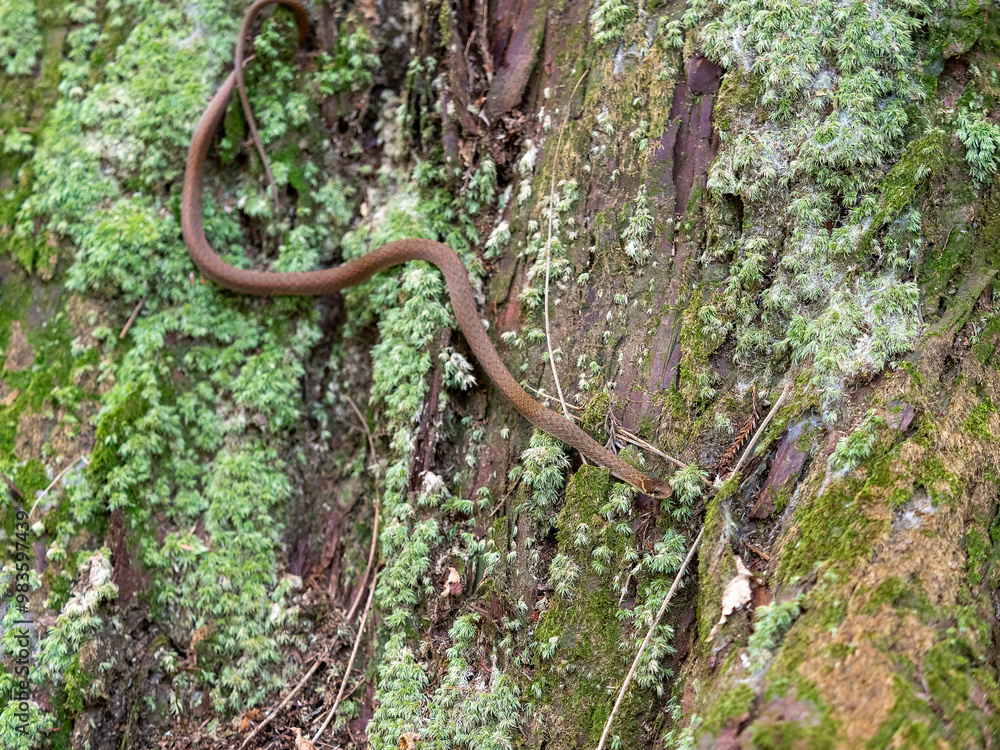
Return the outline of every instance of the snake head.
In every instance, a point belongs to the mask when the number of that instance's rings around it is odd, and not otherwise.
[[[666,499],[672,496],[673,491],[668,482],[660,479],[647,477],[641,489],[643,493],[655,499]]]

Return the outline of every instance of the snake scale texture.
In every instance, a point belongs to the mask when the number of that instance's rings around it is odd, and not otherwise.
[[[526,393],[507,369],[486,332],[477,311],[468,274],[458,255],[445,244],[425,239],[406,239],[385,244],[362,257],[332,268],[306,272],[280,273],[239,269],[224,261],[209,244],[204,233],[202,206],[204,173],[207,157],[215,134],[223,119],[234,88],[238,89],[253,135],[257,132],[246,98],[242,75],[244,42],[259,10],[271,5],[283,4],[295,13],[302,43],[308,34],[309,24],[307,10],[296,0],[258,0],[247,10],[237,44],[235,68],[212,99],[195,127],[188,154],[184,179],[181,212],[183,235],[191,257],[204,276],[231,290],[246,294],[265,296],[330,294],[363,282],[382,270],[414,260],[426,261],[436,266],[444,276],[455,318],[469,346],[483,370],[523,417],[540,430],[577,449],[583,456],[652,497],[663,498],[671,496],[671,488],[665,481],[647,476],[598,443],[573,422],[539,404]]]

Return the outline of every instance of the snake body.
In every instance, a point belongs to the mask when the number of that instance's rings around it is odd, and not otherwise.
[[[507,369],[486,332],[478,314],[468,274],[458,255],[448,245],[425,239],[405,239],[384,244],[364,256],[332,268],[304,272],[280,273],[239,269],[224,261],[206,240],[202,209],[203,183],[206,161],[214,135],[223,119],[234,88],[239,88],[247,110],[242,83],[243,40],[258,12],[267,5],[284,4],[295,12],[302,41],[308,32],[308,17],[304,8],[297,0],[257,0],[247,11],[237,48],[235,70],[226,79],[212,99],[195,127],[187,158],[181,208],[182,231],[190,256],[204,276],[233,291],[262,296],[330,294],[363,282],[382,270],[414,260],[429,262],[439,269],[445,280],[455,318],[470,348],[486,374],[526,420],[539,429],[575,448],[585,457],[651,497],[665,498],[671,496],[671,488],[665,481],[647,476],[601,445],[571,421],[539,404],[526,393]]]

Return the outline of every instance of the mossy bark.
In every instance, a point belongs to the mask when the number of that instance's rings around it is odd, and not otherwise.
[[[146,746],[169,734],[199,747],[238,747],[247,729],[320,652],[333,667],[262,735],[262,744],[318,723],[331,705],[353,643],[340,618],[365,593],[359,585],[378,508],[385,556],[373,627],[361,650],[366,681],[332,731],[341,747],[396,747],[415,731],[419,747],[595,747],[629,666],[682,556],[675,548],[705,530],[698,557],[657,631],[658,656],[633,685],[611,728],[618,748],[993,747],[1000,739],[1000,664],[997,659],[1000,448],[1000,180],[973,180],[960,112],[992,130],[1000,112],[996,5],[936,6],[907,26],[905,44],[874,40],[873,71],[903,59],[871,111],[895,108],[906,79],[905,123],[884,127],[870,160],[823,161],[866,106],[826,89],[838,39],[815,39],[827,62],[796,98],[775,96],[763,69],[781,56],[721,54],[712,34],[734,9],[700,2],[623,6],[620,35],[597,42],[589,2],[318,5],[317,55],[298,58],[270,25],[273,65],[250,84],[298,97],[302,121],[264,97],[293,221],[268,214],[257,157],[241,146],[245,121],[234,106],[212,167],[214,237],[245,265],[271,266],[280,245],[296,261],[327,261],[361,251],[403,229],[456,244],[483,285],[483,316],[509,369],[557,410],[548,338],[568,407],[592,435],[620,450],[625,429],[657,449],[625,454],[660,477],[677,470],[661,453],[710,470],[754,411],[788,395],[737,476],[703,484],[700,500],[659,502],[625,493],[609,475],[573,456],[548,506],[525,478],[531,429],[474,366],[463,390],[453,369],[466,351],[456,331],[400,335],[411,320],[447,318],[442,295],[407,277],[320,301],[254,302],[222,295],[202,320],[201,281],[182,253],[176,215],[184,144],[152,132],[95,140],[132,91],[119,77],[103,101],[72,109],[110,75],[127,44],[174,62],[214,30],[200,63],[217,74],[240,8],[171,5],[170,33],[132,35],[144,8],[37,4],[42,50],[32,74],[0,77],[0,129],[22,131],[67,174],[93,157],[86,213],[112,216],[114,199],[94,188],[109,174],[146,200],[159,233],[116,248],[139,258],[105,273],[83,218],[68,219],[51,175],[42,201],[30,148],[0,155],[0,347],[0,463],[12,486],[2,516],[11,550],[16,509],[40,504],[33,538],[35,643],[63,627],[89,591],[84,562],[108,550],[119,600],[95,603],[85,643],[38,677],[32,699],[49,747]],[[223,589],[249,575],[275,597],[260,609],[256,657],[223,636],[224,618],[168,594],[204,568]],[[243,494],[232,519],[208,501],[212,468],[259,445],[286,480],[275,490],[261,461],[219,472]],[[203,568],[232,523],[259,553],[258,566]],[[828,287],[792,290],[808,243],[830,243]],[[713,633],[738,556],[754,575],[752,596]],[[116,340],[140,296],[129,280],[149,264],[157,269],[132,337]],[[370,382],[405,361],[408,400],[373,394]],[[795,340],[795,325],[823,319],[838,335],[828,351]],[[383,61],[366,78],[353,67],[363,26]],[[878,318],[882,291],[915,288],[918,304]],[[790,3],[773,39],[809,38],[792,27],[817,8]],[[875,367],[870,352],[889,328],[907,340]],[[163,442],[139,478],[129,461],[147,437]],[[161,80],[180,109],[198,80]],[[72,111],[80,150],[55,148]],[[90,468],[67,474],[87,492],[52,482],[83,455]],[[314,257],[301,248],[319,225],[332,227]],[[782,602],[793,616],[755,640]],[[317,172],[339,181],[319,199],[311,193]],[[836,195],[814,215],[801,207],[825,189]],[[302,578],[293,599],[281,594],[287,574]],[[221,678],[231,700],[209,700]],[[296,382],[271,389],[272,370]],[[553,560],[576,574],[556,581]],[[231,369],[203,364],[209,350]],[[258,508],[255,485],[275,502]],[[227,332],[238,318],[253,334]],[[243,667],[263,675],[240,684]],[[158,156],[141,163],[136,144]]]

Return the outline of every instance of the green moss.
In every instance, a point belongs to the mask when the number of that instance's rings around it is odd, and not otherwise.
[[[864,242],[869,242],[876,231],[886,223],[894,220],[904,209],[915,201],[918,186],[934,179],[941,173],[945,166],[945,131],[938,129],[932,129],[922,136],[910,142],[899,159],[880,184],[881,194],[880,205]]]
[[[734,66],[723,78],[714,109],[717,118],[716,127],[720,132],[729,132],[730,119],[738,112],[754,109],[760,93],[761,83],[759,78],[755,76],[747,77],[740,66]]]
[[[893,577],[885,580],[873,591],[868,599],[860,609],[860,615],[876,615],[883,606],[889,606],[895,609],[911,610],[917,613],[923,618],[929,618],[933,616],[935,609],[921,588],[919,582],[909,582]],[[858,591],[859,596],[864,593]]]
[[[135,422],[149,410],[149,404],[145,399],[133,394],[122,401],[119,405],[102,416],[95,431],[95,445],[88,469],[90,476],[98,483],[104,482],[109,472],[120,463],[117,450],[117,445],[124,435],[123,427]]]
[[[595,538],[588,544],[577,546],[573,535],[582,522],[597,530],[603,522],[599,512],[609,493],[611,481],[608,471],[585,465],[574,474],[567,487],[565,504],[559,515],[557,538],[560,553],[572,559],[581,572],[568,598],[557,597],[539,620],[534,641],[545,644],[553,637],[559,640],[553,657],[539,664],[539,672],[551,674],[553,670],[573,677],[561,680],[544,680],[542,704],[560,718],[558,734],[565,735],[565,745],[594,744],[599,738],[614,701],[614,694],[607,692],[607,686],[621,684],[628,667],[626,653],[620,647],[625,635],[616,615],[618,608],[610,596],[612,571],[608,570],[602,577],[593,572],[590,561]],[[639,726],[633,720],[644,702],[642,692],[634,687],[619,711],[614,731],[622,737],[623,747],[633,747],[638,741]]]
[[[923,485],[934,502],[954,498],[959,481],[932,456],[927,457],[916,467],[910,467],[910,473],[899,472],[899,447],[884,439],[871,447],[869,455],[860,462],[866,473],[856,469],[850,474],[830,481],[822,495],[805,499],[796,507],[794,532],[784,546],[778,573],[784,581],[807,573],[816,565],[828,560],[842,567],[859,558],[869,556],[877,539],[888,533],[891,521],[881,517],[881,506],[899,507],[912,499],[915,485]],[[941,481],[945,482],[947,491],[943,491]]]
[[[77,715],[82,712],[85,704],[86,695],[94,678],[80,667],[79,656],[65,672],[65,683],[64,690],[65,696],[64,707],[72,714]]]
[[[0,349],[6,350],[10,338],[12,322],[21,321],[31,302],[31,285],[22,277],[18,275],[0,286]],[[10,373],[5,373],[3,377],[8,378]]]
[[[587,403],[581,422],[583,429],[589,432],[593,432],[598,429],[603,429],[610,403],[610,395],[604,391],[596,395]]]
[[[1000,729],[992,718],[996,716],[1000,702],[996,680],[989,670],[978,665],[978,660],[961,642],[949,640],[934,645],[924,658],[921,667],[921,680],[919,689],[913,681],[897,675],[894,682],[896,702],[888,718],[867,745],[871,750],[894,747],[904,747],[936,749],[943,746],[956,747],[979,747],[995,743],[1000,736]],[[930,695],[917,695],[917,691]]]
[[[15,482],[27,498],[33,498],[35,492],[45,489],[48,485],[50,480],[47,475],[45,467],[40,460],[35,459],[31,459],[18,469],[15,475]]]
[[[982,401],[972,410],[969,416],[962,425],[967,433],[973,437],[994,442],[998,440],[998,436],[993,433],[989,426],[989,418],[990,414],[997,411],[997,408],[988,397],[984,397]]]
[[[694,290],[683,315],[680,334],[681,354],[678,379],[680,392],[689,411],[694,412],[699,405],[715,397],[716,392],[714,386],[715,376],[709,365],[709,359],[725,339],[725,329],[717,319],[714,305],[703,304],[703,293],[700,287]]]
[[[919,387],[923,385],[926,379],[917,366],[911,362],[903,360],[898,363],[899,368],[908,374],[914,386]]]
[[[1000,314],[994,314],[986,323],[972,347],[974,354],[981,365],[985,363],[990,359],[1000,343]]]
[[[954,504],[960,496],[964,485],[962,478],[947,470],[941,461],[935,455],[931,454],[925,457],[915,469],[916,484],[924,487],[934,505],[942,503]]]
[[[699,562],[698,615],[699,643],[709,648],[707,639],[718,618],[721,606],[722,593],[728,581],[718,570],[719,558],[704,541],[702,551],[698,558]],[[703,539],[707,541],[720,539],[727,536],[725,514],[723,510],[725,501],[738,486],[738,477],[733,477],[725,483],[708,505],[703,524],[704,530]]]
[[[730,719],[748,714],[752,708],[755,698],[754,690],[747,684],[741,683],[712,698],[708,704],[709,708],[704,715],[703,731],[707,734],[715,735],[726,726]]]
[[[757,721],[749,729],[750,746],[758,750],[799,750],[804,747],[813,750],[831,750],[839,745],[836,735],[832,730],[833,722],[826,717],[824,721],[813,724],[806,720],[788,721]]]
[[[976,588],[981,584],[982,575],[990,555],[991,548],[986,538],[981,534],[977,528],[970,528],[966,534],[967,572],[967,579],[971,587]]]

